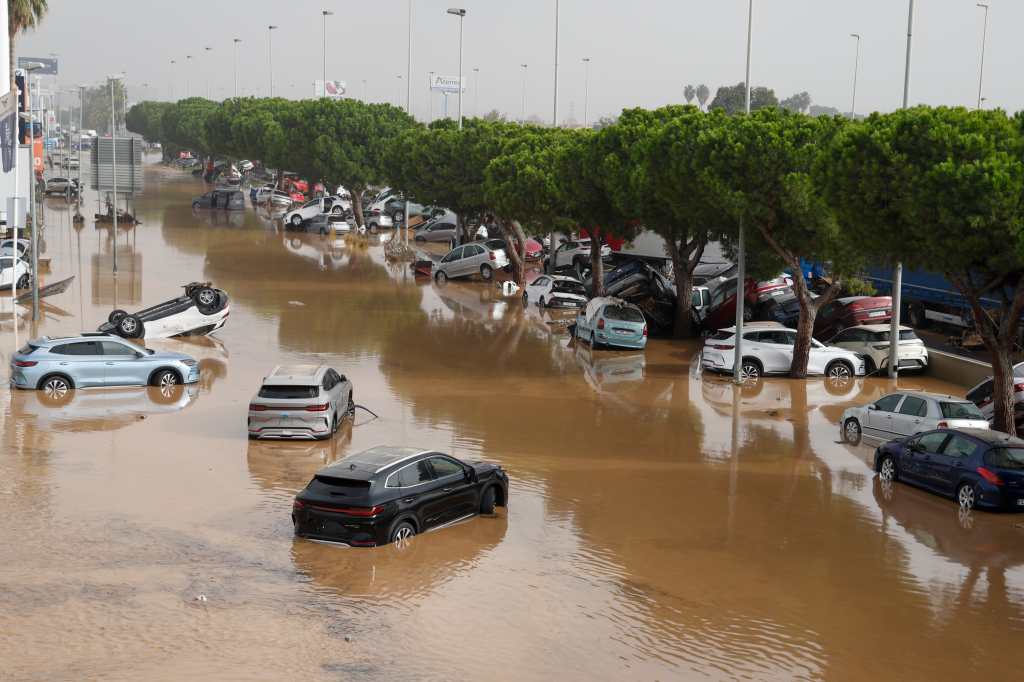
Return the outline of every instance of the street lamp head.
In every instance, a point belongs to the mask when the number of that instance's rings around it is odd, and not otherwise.
[[[861,38],[860,34],[856,33],[851,33],[850,36],[855,38],[858,40],[862,39]]]
[[[525,69],[529,66],[528,65],[524,63],[520,66],[524,69]]]
[[[268,25],[268,30],[273,30],[278,28],[278,26],[274,25]]]
[[[585,57],[581,60],[585,63],[589,63],[591,60],[591,58],[589,57]]]
[[[205,47],[204,49],[207,51],[212,51],[212,47]]]
[[[233,41],[233,42],[237,44],[238,43],[242,42],[242,40],[238,38],[234,38]]]
[[[449,8],[446,13],[462,17],[466,15],[467,11],[466,9],[458,8]]]
[[[335,13],[332,11],[328,10],[324,9],[326,10],[322,10],[322,15],[326,17],[327,16],[331,16]]]
[[[989,4],[985,3],[976,3],[977,6],[981,8],[985,8],[986,10],[989,8]]]

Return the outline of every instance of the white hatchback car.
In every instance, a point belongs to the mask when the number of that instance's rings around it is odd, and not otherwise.
[[[858,444],[864,436],[885,440],[910,436],[936,429],[957,429],[966,428],[989,429],[989,424],[977,406],[968,400],[951,396],[931,393],[906,391],[891,393],[870,404],[849,408],[844,412],[840,421],[841,436],[847,443]]]
[[[868,373],[887,368],[888,364],[890,344],[890,324],[876,324],[850,327],[840,332],[828,342],[829,344],[865,355]],[[929,355],[924,343],[910,327],[900,327],[898,350],[898,366],[900,370],[923,370],[928,366]]]
[[[523,295],[524,303],[535,303],[541,307],[564,308],[581,308],[585,306],[588,299],[583,284],[574,278],[555,275],[541,275],[525,288]]]
[[[792,362],[797,332],[773,322],[753,322],[744,326],[741,371],[743,379],[755,380],[764,375],[789,373]],[[862,355],[840,348],[826,346],[812,338],[807,370],[809,375],[823,375],[831,379],[841,380],[865,375],[865,362]],[[736,328],[732,327],[717,332],[708,337],[701,352],[701,364],[704,369],[720,372],[732,372],[735,356]]]

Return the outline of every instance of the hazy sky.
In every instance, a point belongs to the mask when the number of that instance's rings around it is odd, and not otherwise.
[[[322,9],[335,11],[327,20],[327,78],[347,81],[350,94],[362,98],[365,79],[367,99],[404,103],[406,66],[407,0],[176,0],[172,2],[147,0],[49,0],[50,12],[38,30],[19,38],[16,51],[23,56],[61,55],[61,85],[94,82],[121,70],[127,74],[130,96],[144,98],[176,97],[205,93],[208,82],[216,99],[233,93],[233,37],[242,38],[238,53],[239,94],[268,94],[268,24],[280,26],[273,33],[275,94],[298,98],[309,96],[322,70]],[[683,84],[704,82],[712,89],[744,80],[747,0],[560,0],[559,117],[584,118],[584,57],[590,57],[590,119],[617,112],[627,106],[654,107],[681,100]],[[852,31],[862,35],[857,111],[894,109],[901,103],[908,0],[754,0],[752,84],[773,87],[780,99],[806,89],[815,103],[849,110],[855,47]],[[555,0],[460,0],[468,11],[465,21],[466,114],[497,108],[517,119],[521,110],[523,62],[527,64],[527,112],[550,120],[552,113]],[[983,15],[974,0],[917,0],[910,102],[975,106]],[[984,92],[987,107],[1024,108],[1024,90],[1016,82],[1024,62],[1024,0],[991,0]],[[444,13],[453,0],[413,0],[413,114],[428,117],[428,71],[455,77],[458,72],[458,18]],[[438,95],[433,102],[435,116],[442,105]],[[480,68],[477,93],[474,67]],[[454,116],[456,97],[449,102]]]

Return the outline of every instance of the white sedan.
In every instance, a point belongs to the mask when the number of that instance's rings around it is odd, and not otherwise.
[[[772,322],[752,323],[744,326],[742,350],[741,375],[744,379],[756,380],[764,375],[789,373],[792,362],[797,332]],[[807,369],[808,375],[823,375],[831,379],[839,380],[865,375],[865,362],[863,356],[841,348],[825,346],[812,338]],[[701,366],[705,369],[718,372],[732,372],[735,355],[736,329],[732,327],[718,331],[708,338],[701,352]]]
[[[830,340],[828,344],[865,355],[868,372],[886,369],[888,365],[890,345],[890,324],[876,324],[850,327],[842,331]],[[924,343],[910,327],[900,327],[898,349],[898,366],[900,370],[923,370],[928,366],[929,355]]]
[[[298,208],[290,211],[284,216],[284,221],[294,227],[299,227],[305,222],[323,214],[340,216],[350,209],[350,203],[338,196],[330,196],[310,200]]]
[[[12,283],[16,283],[16,289],[24,289],[29,286],[31,279],[29,266],[21,259],[15,259],[10,256],[0,257],[0,290],[10,290]]]
[[[585,306],[588,300],[585,289],[582,283],[572,277],[553,275],[541,275],[526,287],[523,296],[525,303],[535,303],[541,307],[564,308],[581,308]]]

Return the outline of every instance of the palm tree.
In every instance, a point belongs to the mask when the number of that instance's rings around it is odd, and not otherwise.
[[[684,96],[688,104],[692,103],[693,100],[696,94],[696,88],[692,85],[686,85],[684,88]]]
[[[9,17],[9,61],[11,81],[11,90],[14,91],[15,53],[15,42],[17,33],[36,27],[48,10],[47,0],[7,0]]]
[[[701,110],[706,110],[706,103],[710,95],[710,90],[705,84],[701,84],[697,87],[696,94]]]

